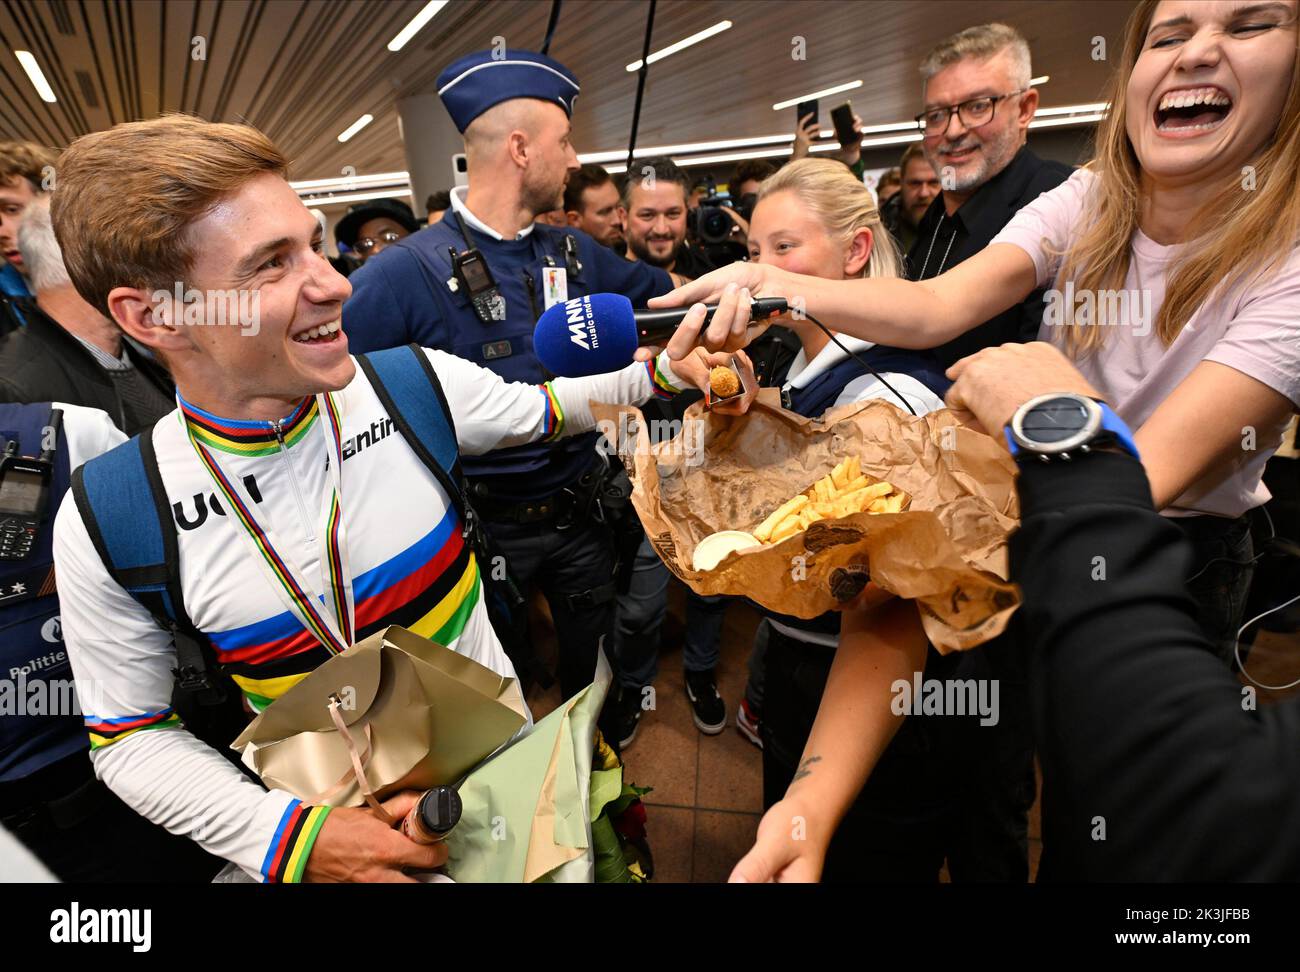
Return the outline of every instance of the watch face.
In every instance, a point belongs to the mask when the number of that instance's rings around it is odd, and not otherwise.
[[[1077,437],[1089,424],[1089,411],[1077,399],[1061,397],[1044,402],[1032,408],[1024,415],[1021,425],[1021,431],[1024,438],[1034,443],[1053,444]]]

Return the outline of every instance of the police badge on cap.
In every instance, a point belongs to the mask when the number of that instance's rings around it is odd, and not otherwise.
[[[580,90],[576,77],[564,66],[548,56],[531,51],[507,49],[503,51],[481,51],[463,57],[444,70],[437,80],[437,91],[458,130],[463,134],[473,120],[496,104],[518,98],[532,98],[559,104],[571,118],[574,102]]]

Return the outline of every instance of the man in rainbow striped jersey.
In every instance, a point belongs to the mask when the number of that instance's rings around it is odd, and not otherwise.
[[[351,287],[324,257],[320,227],[286,181],[287,159],[256,129],[172,115],[87,135],[63,152],[52,214],[70,276],[83,297],[166,363],[176,380],[178,407],[146,433],[175,522],[181,593],[187,615],[257,712],[334,654],[389,624],[400,624],[512,677],[514,672],[489,623],[478,569],[449,491],[398,432],[373,383],[349,353],[339,314]],[[139,813],[265,881],[411,880],[407,872],[439,866],[447,850],[415,844],[366,809],[311,807],[283,791],[262,789],[184,727],[171,702],[177,654],[173,639],[106,569],[84,509],[69,501],[57,516],[55,544],[64,634],[77,683],[95,686],[98,709],[86,715],[96,774]],[[598,377],[515,384],[442,351],[423,349],[465,455],[593,429],[589,399],[634,404],[708,377],[703,359],[672,371],[662,355]],[[214,301],[226,307],[235,291],[254,312],[225,327],[213,318]],[[417,794],[391,797],[387,810],[400,820]]]

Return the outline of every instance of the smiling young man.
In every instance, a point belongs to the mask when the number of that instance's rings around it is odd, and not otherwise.
[[[908,255],[908,276],[915,281],[933,278],[984,249],[1016,212],[1042,193],[1062,183],[1071,174],[1068,165],[1042,160],[1026,147],[1027,128],[1038,106],[1038,92],[1030,86],[1031,66],[1029,46],[1015,29],[1000,23],[968,28],[946,39],[933,49],[922,63],[924,111],[917,117],[923,133],[922,152],[939,179],[941,193],[921,219]],[[1034,340],[1043,317],[1043,294],[1035,291],[1027,300],[934,350],[945,367],[982,348],[1010,342]]]
[[[320,226],[285,180],[287,159],[256,129],[172,115],[85,136],[62,154],[52,214],[71,280],[86,300],[166,361],[176,381],[178,408],[145,433],[175,525],[180,591],[189,618],[253,710],[263,709],[326,659],[377,630],[398,623],[508,676],[515,674],[488,622],[477,565],[458,511],[459,499],[392,428],[392,414],[340,328],[341,309],[351,287],[323,255]],[[265,880],[404,880],[406,870],[431,868],[446,859],[446,849],[414,844],[368,810],[309,807],[283,791],[257,787],[182,725],[171,703],[177,658],[173,639],[105,568],[102,529],[91,529],[81,503],[65,503],[57,519],[55,541],[65,639],[78,684],[94,685],[102,706],[86,716],[97,776],[142,815]],[[654,360],[591,379],[512,384],[473,364],[437,350],[414,352],[463,453],[470,454],[591,429],[590,399],[638,403],[652,394]],[[223,326],[217,318],[232,294],[254,296],[255,326]],[[95,513],[118,536],[147,512],[147,502]],[[388,802],[399,819],[417,794],[403,793]],[[161,296],[184,293],[184,307]]]

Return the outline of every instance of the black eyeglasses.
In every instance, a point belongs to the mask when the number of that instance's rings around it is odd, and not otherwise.
[[[977,127],[986,123],[993,117],[997,103],[1025,92],[1029,89],[1020,89],[1006,94],[995,96],[984,96],[968,100],[956,105],[931,108],[915,116],[915,120],[924,133],[932,135],[942,133],[948,128],[952,115],[956,113],[963,126],[970,128]]]
[[[354,248],[361,255],[367,254],[381,243],[386,245],[394,243],[402,238],[402,234],[392,230],[389,230],[379,234],[377,238],[366,238],[358,239]]]

